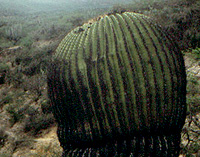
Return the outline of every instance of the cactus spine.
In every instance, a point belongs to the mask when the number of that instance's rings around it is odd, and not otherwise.
[[[62,40],[55,53],[48,77],[49,95],[54,111],[54,115],[58,122],[58,134],[61,144],[65,150],[65,154],[70,156],[74,153],[79,156],[91,153],[105,155],[118,155],[122,154],[129,155],[133,154],[138,155],[153,155],[161,153],[167,156],[172,155],[178,155],[180,137],[180,133],[185,120],[185,116],[186,78],[183,58],[178,47],[171,37],[158,26],[152,23],[150,19],[143,15],[130,12],[126,12],[121,14],[105,15],[95,22],[84,25],[73,30]]]

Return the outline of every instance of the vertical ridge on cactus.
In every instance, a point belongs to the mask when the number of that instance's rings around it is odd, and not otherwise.
[[[185,120],[186,110],[186,76],[183,58],[177,45],[173,38],[165,31],[144,15],[130,12],[125,12],[121,14],[116,13],[102,16],[92,23],[85,23],[84,25],[73,30],[61,41],[53,57],[52,63],[49,68],[48,79],[48,91],[52,106],[54,115],[58,123],[58,135],[61,145],[64,149],[64,156],[88,156],[92,155],[97,156],[116,156],[120,155],[129,156],[139,156],[143,155],[148,156],[162,155],[167,156],[177,156],[179,152],[180,134],[182,128]]]

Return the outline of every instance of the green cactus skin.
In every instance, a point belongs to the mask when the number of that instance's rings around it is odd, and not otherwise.
[[[63,156],[82,156],[86,155],[115,156],[127,156],[131,155],[138,156],[153,156],[161,154],[164,156],[178,156],[180,139],[180,133],[184,123],[186,114],[186,79],[185,68],[183,58],[177,45],[171,36],[147,17],[140,14],[129,12],[119,13],[101,16],[96,22],[86,24],[71,31],[62,41],[57,49],[48,73],[48,90],[53,109],[54,115],[58,123],[58,136],[61,144],[65,151]]]

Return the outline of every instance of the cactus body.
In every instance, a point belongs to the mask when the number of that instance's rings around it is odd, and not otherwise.
[[[167,155],[174,154],[178,154],[180,135],[181,130],[185,120],[186,77],[184,63],[179,49],[171,37],[158,26],[152,23],[152,21],[143,15],[129,12],[120,14],[108,15],[103,16],[93,23],[89,23],[77,28],[69,33],[61,42],[56,51],[48,76],[49,95],[52,104],[55,117],[58,122],[58,134],[60,142],[65,150],[65,154],[79,156],[90,153],[99,154],[103,156],[116,156],[121,154],[139,156],[146,153],[146,155],[159,154],[159,151]]]

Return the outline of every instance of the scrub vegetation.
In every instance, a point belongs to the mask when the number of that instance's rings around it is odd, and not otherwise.
[[[54,51],[60,42],[69,31],[76,27],[81,25],[90,19],[94,19],[100,15],[105,14],[110,14],[118,12],[131,11],[144,14],[154,19],[174,36],[177,38],[178,43],[184,54],[187,71],[187,100],[188,108],[186,124],[183,129],[182,134],[181,154],[188,156],[198,155],[200,148],[200,92],[200,0],[152,0],[148,1],[144,0],[136,1],[128,1],[129,4],[120,4],[120,0],[109,4],[102,1],[101,5],[95,5],[95,1],[89,1],[80,7],[74,8],[51,3],[56,7],[48,6],[44,3],[45,9],[41,6],[34,10],[24,5],[24,6],[2,3],[0,5],[0,124],[0,156],[11,156],[12,154],[19,155],[24,153],[24,149],[26,149],[27,156],[43,156],[46,154],[51,154],[48,156],[59,156],[62,150],[58,147],[55,147],[53,143],[41,145],[36,148],[37,143],[43,143],[38,138],[46,138],[46,136],[51,134],[51,129],[57,127],[54,118],[51,112],[51,107],[47,95],[46,76],[47,66]]]

